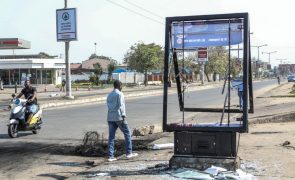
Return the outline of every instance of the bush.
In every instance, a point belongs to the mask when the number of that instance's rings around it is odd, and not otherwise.
[[[295,83],[292,87],[290,94],[295,94]]]

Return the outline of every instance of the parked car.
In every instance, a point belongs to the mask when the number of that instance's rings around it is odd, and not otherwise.
[[[295,76],[293,75],[289,75],[291,76],[288,76],[287,80],[288,78],[288,82],[295,82]]]

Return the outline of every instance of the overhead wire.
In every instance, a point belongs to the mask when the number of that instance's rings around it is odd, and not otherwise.
[[[134,3],[127,0],[124,0],[125,2],[138,8],[150,14],[163,20],[165,18],[155,13],[140,6]]]
[[[115,5],[131,12],[138,15],[150,20],[160,24],[163,25],[164,25],[164,23],[155,19],[140,13],[136,11],[124,6],[120,4],[110,0],[106,0],[106,1]]]

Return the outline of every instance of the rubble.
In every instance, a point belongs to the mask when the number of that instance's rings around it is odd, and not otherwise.
[[[108,145],[107,140],[106,138],[105,140],[104,134],[98,134],[100,133],[94,131],[90,131],[85,133],[82,144],[75,147],[74,153],[75,155],[91,157],[102,157],[107,156]],[[167,135],[166,133],[155,133],[153,134],[148,134],[144,136],[141,136],[132,140],[133,146],[133,150],[135,151],[146,150],[150,149],[150,143]],[[117,139],[119,140],[115,140],[115,156],[119,156],[125,154],[125,143],[124,139]]]
[[[134,128],[132,135],[135,136],[144,136],[149,134],[153,134],[155,127],[156,126],[152,125],[150,126],[146,126],[139,128]]]

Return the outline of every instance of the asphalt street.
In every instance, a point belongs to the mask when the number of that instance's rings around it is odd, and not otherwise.
[[[56,109],[45,109],[43,113],[43,119],[44,123],[41,131],[38,135],[34,135],[29,132],[21,133],[18,141],[34,140],[41,141],[50,141],[81,140],[85,132],[90,131],[97,131],[101,133],[107,133],[108,129],[106,121],[106,115],[107,109],[105,103],[93,104],[65,107]],[[125,100],[126,102],[127,119],[131,128],[154,124],[162,124],[163,95],[158,95]],[[195,91],[191,91],[188,89],[185,94],[185,104],[189,107],[217,107],[222,108],[225,95],[221,95],[222,86],[210,89]],[[168,104],[168,120],[173,121],[179,121],[182,117],[182,112],[179,112],[178,102],[176,94],[170,94]],[[7,125],[6,127],[7,120],[1,117],[0,124],[0,143],[3,143],[10,140],[7,134]],[[254,94],[255,96],[255,91],[277,83],[277,80],[268,80],[254,83]],[[237,92],[232,90],[231,95],[232,104],[238,105]],[[185,117],[189,118],[193,117],[193,113],[185,113]]]

